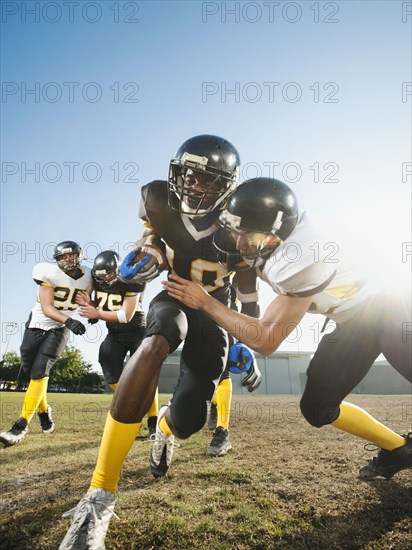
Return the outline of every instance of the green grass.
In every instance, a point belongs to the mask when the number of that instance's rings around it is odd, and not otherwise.
[[[147,431],[145,421],[139,438],[135,441],[123,467],[115,509],[121,520],[112,519],[106,542],[107,549],[180,549],[213,550],[345,548],[388,548],[394,535],[397,549],[408,548],[410,541],[410,483],[388,484],[378,488],[356,482],[356,472],[359,446],[335,430],[326,431],[327,445],[318,432],[302,422],[286,424],[279,406],[279,417],[253,423],[240,417],[232,419],[231,437],[234,450],[223,458],[214,459],[204,456],[212,434],[205,428],[177,447],[171,469],[165,478],[154,480],[149,467],[150,444],[143,442]],[[36,417],[31,423],[29,433],[19,446],[0,450],[1,470],[1,501],[0,548],[50,550],[57,548],[71,522],[61,517],[63,512],[75,506],[87,489],[96,461],[105,419],[112,395],[49,394],[57,427],[54,434],[41,434]],[[0,427],[6,430],[19,415],[24,394],[2,393]],[[242,404],[252,400],[250,396],[235,398]],[[256,403],[267,403],[270,397],[254,398]],[[276,396],[277,403],[282,397],[287,404],[292,396]],[[376,398],[376,407],[381,408],[382,398]],[[171,396],[161,395],[160,402],[164,402]],[[406,480],[407,472],[399,479]],[[301,443],[307,437],[307,445]]]

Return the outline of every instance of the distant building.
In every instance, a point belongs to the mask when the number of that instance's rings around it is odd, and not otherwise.
[[[268,356],[263,356],[256,354],[257,361],[263,377],[261,385],[255,394],[302,394],[306,380],[306,370],[313,354],[312,352],[291,353],[279,352]],[[354,389],[354,393],[371,394],[410,394],[412,385],[385,361],[380,361],[375,363],[367,375],[358,386]],[[169,355],[162,368],[159,381],[159,392],[164,393],[172,393],[179,377],[180,349]],[[241,386],[241,375],[232,375],[233,393],[238,395],[248,394],[247,390]]]

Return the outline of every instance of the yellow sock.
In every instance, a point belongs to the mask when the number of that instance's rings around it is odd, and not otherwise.
[[[48,382],[48,376],[38,380],[31,380],[27,389],[21,413],[21,417],[26,419],[29,424],[39,404],[46,394],[47,390]]]
[[[109,384],[109,385],[114,392],[117,386],[117,383],[113,384]]]
[[[92,480],[88,492],[96,488],[103,488],[114,493],[116,492],[122,466],[141,426],[141,423],[126,424],[115,421],[109,411],[106,421],[98,456],[96,467],[93,473]]]
[[[171,430],[165,418],[165,416],[163,416],[160,421],[159,423],[159,427],[163,433],[163,434],[167,436],[172,435],[173,432]]]
[[[225,429],[229,429],[230,412],[232,393],[232,382],[230,378],[228,378],[221,381],[218,386],[215,393],[216,398],[217,412],[218,417],[217,420],[217,426],[221,426]]]
[[[335,427],[371,442],[384,449],[390,451],[405,444],[405,439],[382,424],[375,419],[368,413],[361,408],[347,402],[342,402],[340,406],[340,413],[338,418],[331,425]]]
[[[47,409],[48,404],[47,403],[47,392],[41,399],[39,404],[38,407],[38,412],[41,413],[45,412]]]
[[[156,390],[154,398],[151,406],[147,414],[148,417],[153,417],[158,416],[158,388],[156,388]]]

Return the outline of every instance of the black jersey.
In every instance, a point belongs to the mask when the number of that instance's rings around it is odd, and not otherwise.
[[[139,297],[133,318],[128,323],[110,322],[105,322],[109,332],[115,332],[116,334],[133,332],[138,328],[145,327],[145,314],[142,308],[141,298],[145,285],[134,283],[125,283],[117,280],[107,291],[107,285],[101,285],[97,279],[93,278],[94,291],[96,307],[105,311],[116,311],[121,310],[125,297],[139,295]]]
[[[219,294],[219,289],[227,289],[230,283],[230,272],[224,267],[218,263],[217,252],[212,242],[214,234],[218,227],[218,220],[219,212],[214,212],[200,219],[192,219],[172,209],[168,204],[167,181],[156,180],[142,187],[142,197],[139,215],[144,222],[146,227],[150,227],[161,236],[166,245],[166,255],[172,272],[182,277],[193,281],[201,285],[209,292]]]

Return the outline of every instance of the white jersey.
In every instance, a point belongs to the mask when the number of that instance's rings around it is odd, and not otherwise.
[[[366,279],[365,271],[353,262],[353,242],[350,238],[334,233],[329,225],[304,211],[300,216],[298,223],[292,233],[272,254],[259,271],[259,275],[268,283],[277,294],[304,297],[312,296],[312,303],[308,312],[323,314],[339,323],[351,318],[368,298],[377,291]]]
[[[54,292],[54,307],[59,310],[62,310],[66,316],[72,317],[77,306],[75,299],[76,293],[82,289],[90,293],[93,287],[91,272],[89,268],[83,266],[79,268],[83,275],[77,279],[75,279],[66,274],[59,268],[57,264],[41,263],[35,266],[33,270],[33,279],[41,286],[49,286],[53,288]],[[39,299],[33,308],[29,328],[38,328],[44,330],[49,330],[63,327],[63,324],[48,317],[43,313]]]

